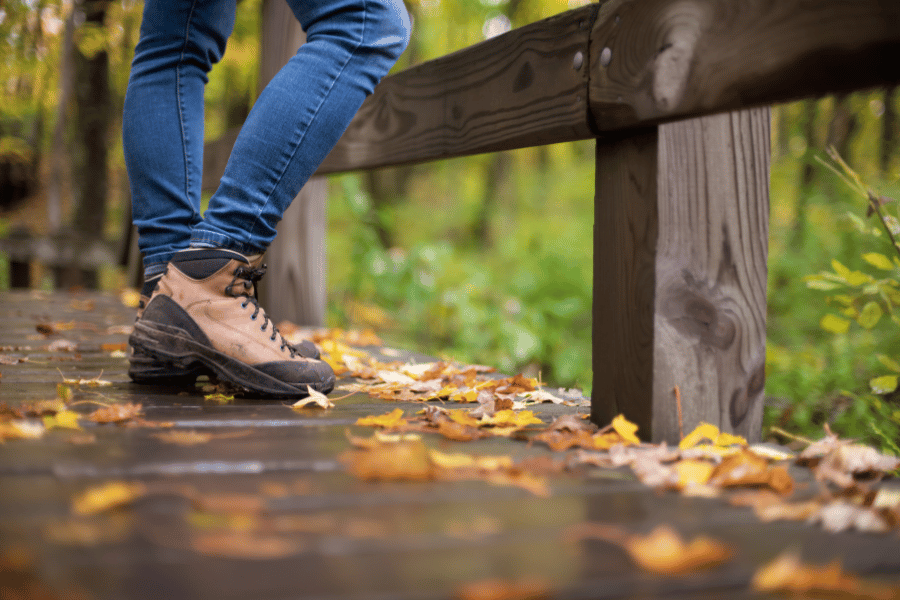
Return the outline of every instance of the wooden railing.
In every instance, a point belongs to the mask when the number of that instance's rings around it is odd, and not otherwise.
[[[596,138],[592,420],[603,424],[620,412],[639,424],[644,435],[671,441],[702,420],[757,440],[761,426],[764,382],[768,225],[769,103],[900,81],[900,3],[895,0],[609,0],[558,15],[385,78],[320,168],[320,175],[576,140]],[[282,231],[268,254],[282,274],[272,299],[283,296],[285,273],[301,286],[325,261],[321,241],[307,246],[303,261],[297,261],[296,239],[321,239],[324,223],[321,195],[296,201],[281,224],[294,233]],[[212,186],[219,179],[233,136],[208,147],[204,178]],[[320,181],[309,187],[324,190]]]

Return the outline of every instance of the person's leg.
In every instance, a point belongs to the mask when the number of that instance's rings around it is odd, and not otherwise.
[[[195,247],[222,247],[248,254],[263,252],[275,237],[276,227],[287,207],[342,134],[365,98],[396,61],[408,42],[409,17],[401,0],[289,0],[289,4],[307,34],[307,40],[261,93],[239,135],[219,186],[202,221],[194,226],[191,245]]]
[[[162,273],[174,252],[188,247],[192,228],[200,222],[200,199],[203,153],[204,90],[210,68],[221,59],[234,24],[236,0],[146,0],[138,42],[130,74],[123,111],[123,140],[126,165],[131,185],[133,220],[138,230],[140,249],[144,257],[145,279]]]
[[[401,0],[291,0],[291,6],[307,33],[307,42],[271,82],[257,101],[238,138],[222,180],[202,221],[194,227],[190,249],[175,253],[129,340],[139,351],[181,370],[200,363],[224,380],[254,393],[279,396],[304,396],[310,388],[325,393],[334,386],[334,373],[325,362],[302,357],[284,340],[255,300],[255,285],[264,272],[261,254],[275,236],[275,227],[290,202],[336,142],[366,96],[399,56],[408,41],[409,21]]]

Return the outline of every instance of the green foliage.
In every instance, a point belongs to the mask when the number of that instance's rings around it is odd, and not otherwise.
[[[791,256],[789,249],[776,257],[774,283],[782,290],[770,290],[770,306],[779,306],[772,320],[787,324],[787,334],[769,324],[768,393],[791,400],[767,408],[767,424],[783,424],[812,436],[825,422],[844,436],[859,438],[890,452],[897,448],[891,440],[900,439],[900,406],[897,392],[900,350],[900,249],[893,238],[897,233],[897,203],[885,194],[875,194],[832,149],[832,162],[818,161],[849,185],[829,189],[828,204],[817,207],[829,211],[833,226],[818,228],[814,241],[803,248],[804,256]],[[783,278],[782,269],[796,273],[816,272],[803,278],[808,294]],[[787,291],[791,300],[785,303],[786,318],[781,318],[779,291]],[[818,331],[806,330],[797,321],[818,325]],[[819,184],[824,188],[835,182],[830,176]]]

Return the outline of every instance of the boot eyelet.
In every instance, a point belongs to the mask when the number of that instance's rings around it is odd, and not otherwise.
[[[241,304],[241,308],[245,310],[248,305],[248,303],[246,302],[242,302]]]
[[[257,321],[257,315],[253,314],[255,315],[251,315],[251,320],[255,321],[256,319]]]

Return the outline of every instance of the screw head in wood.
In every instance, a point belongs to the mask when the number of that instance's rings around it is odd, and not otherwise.
[[[602,67],[606,67],[610,64],[612,55],[612,50],[608,47],[604,47],[601,52],[600,57],[600,62]]]
[[[583,52],[579,51],[575,53],[573,60],[573,67],[577,72],[582,66],[584,61],[584,57]]]

